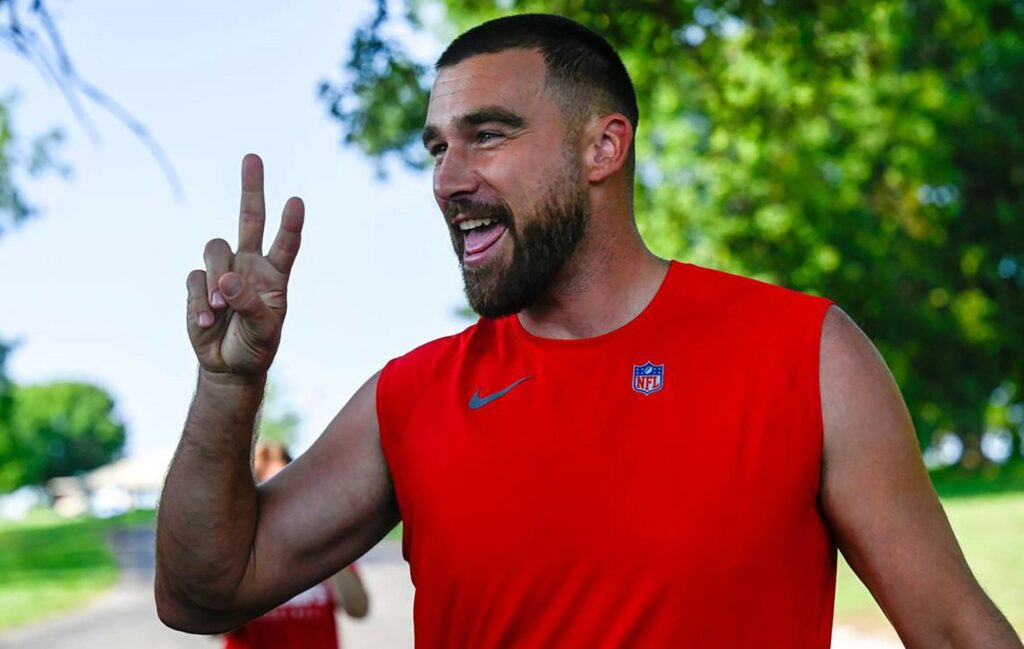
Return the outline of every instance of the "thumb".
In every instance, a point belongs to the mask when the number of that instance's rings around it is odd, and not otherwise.
[[[221,276],[218,281],[218,286],[225,297],[228,304],[234,311],[254,325],[255,333],[269,333],[273,325],[274,318],[270,309],[247,281],[239,273],[229,272]]]

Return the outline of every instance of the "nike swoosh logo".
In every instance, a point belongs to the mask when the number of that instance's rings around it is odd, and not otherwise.
[[[481,396],[479,389],[473,394],[468,404],[470,409],[478,409],[503,396],[519,385],[532,377],[532,375],[527,375],[517,380],[502,390],[486,396]]]

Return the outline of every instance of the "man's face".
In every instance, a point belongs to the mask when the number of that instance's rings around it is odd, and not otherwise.
[[[502,53],[478,55],[440,71],[431,94],[423,142],[435,159],[434,194],[449,227],[453,245],[463,273],[467,298],[473,308],[485,318],[513,314],[532,304],[546,292],[583,237],[587,220],[587,199],[581,185],[577,149],[568,142],[564,118],[557,104],[544,92],[545,65],[540,53],[524,50],[510,50]]]

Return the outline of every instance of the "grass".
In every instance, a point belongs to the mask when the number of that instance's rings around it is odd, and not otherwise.
[[[1018,633],[1024,632],[1024,492],[1008,492],[989,495],[946,497],[942,499],[945,509],[969,564],[982,586],[1007,617]],[[868,632],[892,628],[866,589],[845,562],[840,560],[837,582],[836,617],[838,622],[852,625]],[[950,493],[940,487],[940,492]]]
[[[111,586],[117,578],[116,563],[106,543],[106,536],[113,527],[150,524],[153,519],[153,512],[141,511],[106,520],[87,518],[64,520],[49,512],[35,512],[25,520],[16,523],[0,522],[0,630],[54,615],[79,606]]]
[[[403,538],[403,526],[401,522],[400,522],[386,535],[385,540],[392,541],[401,542]]]

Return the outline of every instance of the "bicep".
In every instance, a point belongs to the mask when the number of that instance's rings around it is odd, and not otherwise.
[[[239,596],[250,606],[261,609],[275,604],[331,576],[359,557],[380,540],[399,520],[398,509],[380,440],[376,408],[377,374],[371,377],[342,409],[311,448],[259,489],[259,515],[252,556]]]
[[[821,504],[839,548],[859,577],[863,580],[905,641],[926,645],[940,633],[950,613],[979,596],[981,592],[969,570],[922,463],[911,420],[895,382],[882,359],[865,335],[836,307],[826,317],[821,346],[821,376],[822,416],[825,434]]]

